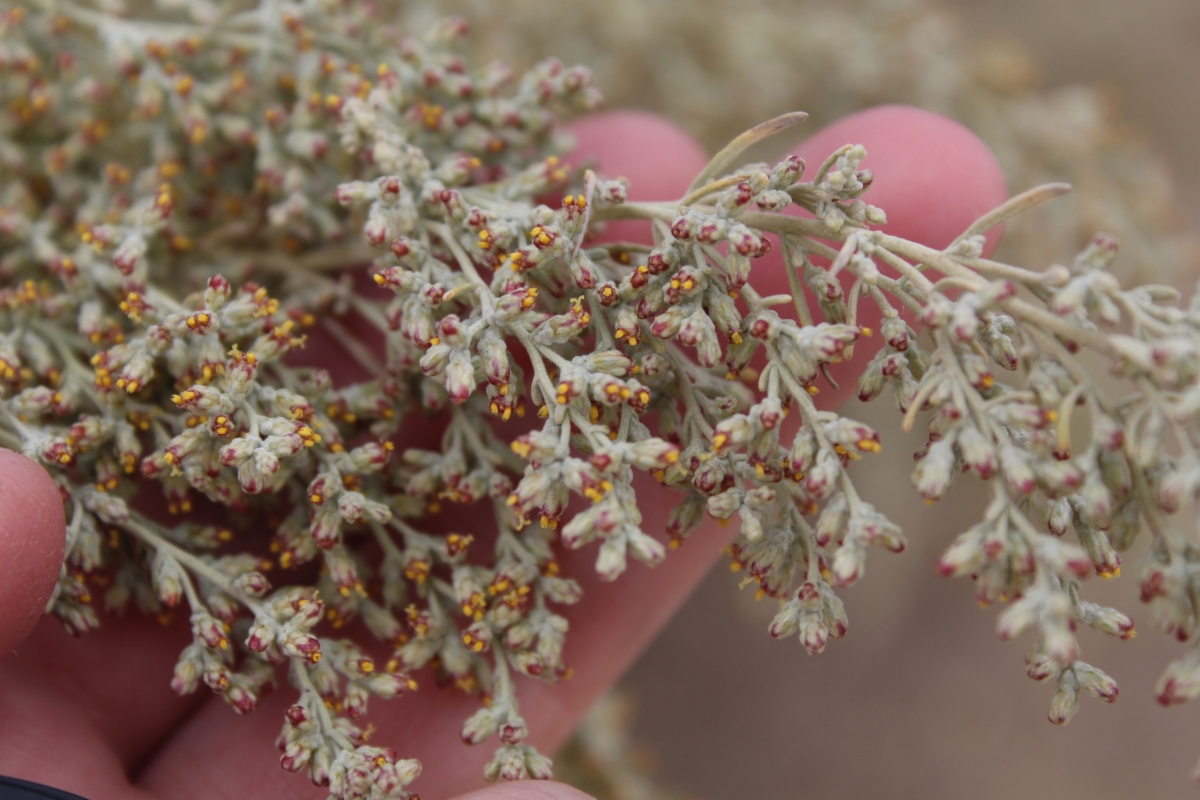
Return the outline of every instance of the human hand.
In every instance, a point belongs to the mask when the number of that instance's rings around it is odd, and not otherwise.
[[[105,618],[102,630],[76,642],[47,617],[33,629],[57,576],[63,547],[63,513],[57,489],[40,467],[22,457],[0,451],[0,654],[17,653],[0,666],[0,772],[73,791],[95,800],[154,797],[178,798],[326,796],[274,766],[273,740],[293,693],[283,687],[247,719],[237,718],[224,704],[202,694],[176,698],[167,686],[177,655],[190,639],[182,620],[165,629],[149,618]],[[707,522],[654,570],[636,566],[614,583],[599,582],[592,569],[592,549],[563,553],[564,571],[580,580],[586,599],[564,612],[572,624],[565,657],[575,677],[557,686],[521,679],[519,700],[534,743],[542,752],[555,752],[596,699],[616,681],[709,569],[732,532]],[[886,231],[935,247],[944,246],[981,214],[1005,199],[1004,179],[990,151],[966,129],[935,114],[887,106],[850,117],[813,136],[796,150],[814,168],[827,154],[846,142],[863,142],[870,155],[865,163],[877,176],[867,199],[888,212]],[[425,774],[412,786],[428,798],[444,798],[482,786],[482,767],[492,747],[466,748],[458,738],[462,723],[478,702],[467,695],[427,687],[396,702],[375,701],[372,718],[377,728],[373,741],[423,761]],[[617,112],[590,117],[574,125],[579,142],[573,161],[595,156],[603,173],[629,177],[631,199],[679,198],[707,160],[700,146],[672,125],[648,114]],[[661,535],[674,500],[652,482],[638,486],[645,531]],[[582,797],[559,783],[493,786],[471,797],[521,799]],[[755,280],[766,293],[788,291],[778,254],[756,262]],[[645,238],[633,223],[617,223],[608,235],[625,239]],[[832,407],[848,394],[846,390],[821,394],[822,405]]]

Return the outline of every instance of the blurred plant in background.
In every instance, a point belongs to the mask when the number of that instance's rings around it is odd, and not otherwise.
[[[1098,229],[1113,233],[1122,243],[1124,278],[1174,283],[1200,256],[1196,237],[1183,228],[1168,170],[1134,123],[1122,117],[1114,92],[1097,85],[1078,85],[1047,91],[1039,90],[1039,66],[1020,45],[1008,39],[982,39],[968,31],[945,0],[711,0],[685,4],[639,0],[607,0],[603,3],[553,3],[548,0],[442,0],[404,5],[410,25],[449,13],[462,13],[478,23],[472,46],[483,57],[503,57],[519,67],[547,52],[558,52],[592,69],[610,107],[642,107],[671,117],[713,151],[753,123],[800,107],[810,115],[809,132],[850,113],[881,103],[910,103],[960,120],[995,150],[1013,191],[1051,181],[1069,181],[1077,190],[1010,230],[997,256],[1016,263],[1045,264],[1082,248]]]
[[[629,694],[618,689],[603,697],[593,708],[569,743],[556,757],[556,778],[586,792],[599,800],[685,800],[685,796],[672,791],[657,783],[653,777],[654,756],[650,749],[632,740],[631,727],[636,712],[635,701]]]

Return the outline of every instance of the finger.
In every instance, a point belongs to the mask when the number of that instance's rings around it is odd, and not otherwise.
[[[577,143],[568,158],[571,163],[596,165],[605,178],[629,178],[628,199],[636,201],[661,201],[681,198],[708,158],[702,146],[690,135],[664,118],[647,112],[626,110],[593,115],[570,126]],[[650,226],[647,222],[621,221],[608,224],[596,241],[621,241],[651,244]]]
[[[42,614],[58,577],[65,541],[65,524],[62,498],[50,475],[34,461],[11,451],[0,449],[0,662],[12,652],[16,645],[28,635]]]
[[[565,784],[549,781],[519,781],[494,785],[465,795],[461,795],[455,800],[591,800],[591,796],[579,790]]]
[[[936,113],[909,106],[891,105],[868,109],[829,125],[792,151],[807,161],[805,178],[810,180],[823,159],[844,144],[863,144],[868,154],[861,167],[871,169],[876,178],[862,199],[885,210],[888,222],[878,229],[940,250],[948,245],[981,215],[1004,202],[1007,197],[1006,181],[998,162],[989,147],[965,126]],[[1002,225],[988,231],[986,252],[990,253],[1000,239]]]
[[[124,613],[105,613],[100,574],[91,583],[97,596],[92,602],[100,617],[100,629],[76,639],[66,634],[56,618],[45,614],[9,660],[0,665],[0,774],[16,763],[32,768],[39,766],[58,778],[74,772],[83,781],[77,786],[87,790],[90,782],[102,783],[136,765],[162,735],[195,707],[198,697],[180,698],[170,691],[169,682],[178,653],[191,640],[186,612],[156,619],[129,609]],[[53,760],[40,765],[23,757],[41,737],[72,743],[70,769]],[[45,776],[24,773],[24,777],[39,779]]]
[[[100,629],[77,639],[66,634],[56,619],[45,617],[11,660],[0,667],[0,774],[4,774],[16,745],[23,748],[32,730],[82,743],[89,737],[100,739],[92,749],[112,760],[117,770],[133,769],[164,735],[197,705],[199,696],[180,698],[168,686],[178,655],[191,639],[186,614],[179,615],[168,627],[131,609],[124,616],[102,615]],[[46,766],[55,773],[63,767],[52,760]],[[26,702],[33,696],[41,698],[35,706]]]
[[[88,705],[82,705],[62,691],[60,687],[41,680],[30,680],[25,672],[17,673],[9,664],[0,669],[0,774],[41,783],[95,800],[121,800],[137,796],[129,785],[125,766],[106,737],[94,724],[94,718]]]
[[[96,727],[95,705],[70,695],[80,690],[80,679],[90,679],[109,668],[103,660],[65,635],[57,621],[42,615],[62,563],[65,534],[62,498],[50,476],[31,459],[0,449],[0,629],[0,656],[18,652],[0,667],[0,772],[99,797],[95,792],[113,796],[124,784],[124,767]],[[126,652],[121,652],[122,671],[136,673],[140,663],[125,664]],[[42,623],[26,638],[41,617]],[[170,669],[170,662],[155,667]]]

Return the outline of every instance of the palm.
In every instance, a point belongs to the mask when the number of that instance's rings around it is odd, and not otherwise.
[[[152,619],[106,617],[101,631],[78,641],[64,635],[55,621],[45,618],[0,670],[0,772],[72,790],[97,800],[154,796],[177,798],[323,796],[327,793],[277,768],[273,742],[293,693],[284,685],[247,718],[238,717],[223,703],[201,693],[180,699],[166,686],[178,653],[190,639],[185,619],[164,628]],[[618,678],[714,562],[728,534],[707,523],[657,569],[635,568],[615,583],[602,583],[593,576],[591,550],[565,554],[563,570],[581,580],[586,600],[565,612],[571,626],[566,655],[575,676],[561,686],[523,680],[518,691],[534,744],[547,753],[556,750],[599,694]],[[908,109],[890,108],[862,114],[826,129],[796,150],[812,164],[848,140],[863,142],[872,154],[868,164],[879,175],[870,200],[889,211],[888,231],[935,246],[947,243],[977,216],[1004,199],[1004,181],[986,148],[965,130],[941,118]],[[61,550],[62,518],[48,481],[30,464],[7,456],[0,463],[0,647],[15,647],[40,601],[28,587],[54,580],[54,548]],[[478,704],[474,697],[429,687],[397,701],[373,701],[371,718],[377,730],[371,741],[423,762],[425,772],[413,787],[433,799],[481,787],[482,767],[493,747],[466,748],[459,739],[460,724]],[[578,123],[581,155],[597,156],[605,173],[630,177],[633,198],[677,198],[706,161],[698,145],[671,125],[646,115],[614,113]],[[662,532],[673,501],[655,485],[638,486],[647,532]],[[756,270],[765,290],[787,291],[780,263],[767,260]],[[629,228],[609,235],[631,238],[640,232]],[[836,393],[825,400],[830,406],[842,398]]]

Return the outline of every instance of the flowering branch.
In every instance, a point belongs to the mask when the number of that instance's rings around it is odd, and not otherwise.
[[[549,777],[551,764],[528,744],[512,673],[553,681],[570,674],[561,657],[568,622],[552,609],[581,599],[578,583],[559,574],[554,548],[596,545],[599,576],[616,580],[630,557],[654,566],[709,516],[740,520],[732,564],[780,604],[770,635],[797,635],[811,654],[848,631],[838,590],[863,576],[870,547],[904,550],[903,532],[859,495],[845,467],[881,447],[876,430],[813,403],[819,384],[873,332],[857,323],[863,301],[881,310],[880,346],[863,365],[857,391],[865,402],[889,389],[908,429],[925,413],[930,434],[912,475],[917,492],[932,503],[966,470],[992,482],[993,498],[980,521],[953,541],[937,566],[944,575],[974,575],[981,603],[1009,602],[997,625],[1004,639],[1036,630],[1028,674],[1057,681],[1050,720],[1069,721],[1081,689],[1111,703],[1116,682],[1078,657],[1076,623],[1130,639],[1132,620],[1081,598],[1081,582],[1092,573],[1114,578],[1145,520],[1154,540],[1139,572],[1159,627],[1190,640],[1198,622],[1193,547],[1168,518],[1200,490],[1197,306],[1181,310],[1170,287],[1122,288],[1108,270],[1117,242],[1102,234],[1071,264],[1036,272],[982,258],[985,231],[1066,191],[1061,183],[1034,188],[983,216],[943,251],[878,232],[887,215],[862,199],[874,181],[861,146],[840,147],[807,179],[804,161],[738,165],[746,146],[805,118],[791,113],[753,129],[719,152],[678,202],[628,203],[625,185],[559,162],[558,115],[592,109],[600,101],[586,71],[547,60],[517,81],[502,66],[471,73],[451,47],[466,25],[451,19],[419,39],[405,38],[363,8],[280,4],[276,15],[190,4],[174,19],[117,19],[83,4],[44,1],[0,15],[0,96],[13,113],[0,135],[5,176],[0,199],[0,439],[47,466],[71,507],[66,560],[49,609],[75,634],[98,627],[90,593],[101,571],[112,577],[105,603],[163,613],[187,599],[194,631],[171,686],[189,692],[202,680],[243,714],[282,664],[297,694],[279,739],[284,769],[305,771],[338,798],[404,797],[421,765],[365,743],[366,701],[416,689],[410,672],[429,667],[484,703],[462,728],[467,743],[500,738],[487,778]],[[274,560],[284,569],[319,560],[317,583],[270,590],[262,557],[235,527],[200,525],[187,517],[198,495],[232,513],[272,519]],[[319,327],[365,368],[366,379],[344,385],[290,358]],[[634,471],[681,493],[662,542],[642,529]],[[426,529],[443,502],[488,505],[497,534],[485,554],[487,529],[441,535]],[[335,630],[356,618],[395,651],[382,671],[355,643],[312,632],[323,619]],[[1164,704],[1200,695],[1200,654],[1171,665],[1158,690]],[[403,425],[450,409],[439,450],[395,449]],[[751,284],[752,264],[775,246],[782,248],[790,293],[764,296]],[[1132,392],[1116,402],[1097,389],[1075,354],[1083,348],[1107,358]],[[590,235],[608,220],[650,220],[655,244],[596,244]],[[159,483],[177,522],[163,525],[130,510],[142,477]],[[332,271],[364,261],[388,302],[359,294]],[[386,340],[381,352],[354,334],[350,319],[363,320]],[[502,441],[503,424],[530,414],[541,426]],[[572,514],[573,494],[590,505]]]

